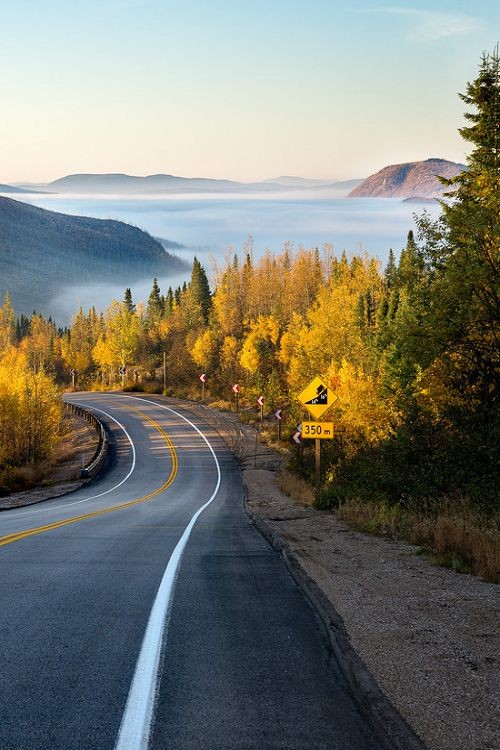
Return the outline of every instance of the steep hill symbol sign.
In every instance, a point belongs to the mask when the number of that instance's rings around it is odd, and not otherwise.
[[[337,397],[332,390],[320,377],[316,376],[297,397],[302,404],[312,415],[315,419],[319,419],[337,400]]]

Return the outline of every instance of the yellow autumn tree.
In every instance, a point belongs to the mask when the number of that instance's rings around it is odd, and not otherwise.
[[[7,465],[20,466],[30,463],[34,464],[51,457],[58,438],[62,416],[62,403],[55,382],[41,367],[35,370],[30,366],[26,351],[12,347],[0,358],[0,468]]]
[[[190,351],[190,355],[195,363],[204,370],[213,370],[215,364],[218,351],[218,342],[213,329],[207,328],[198,335]]]

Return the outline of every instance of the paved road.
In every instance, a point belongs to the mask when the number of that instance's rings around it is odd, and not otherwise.
[[[237,464],[212,429],[198,421],[177,402],[115,394],[73,394],[70,399],[94,410],[110,429],[114,460],[106,474],[92,485],[66,497],[25,508],[0,513],[0,750],[146,750],[301,749],[378,750],[378,746],[335,673],[320,624],[279,558],[249,522],[242,508],[242,484]]]

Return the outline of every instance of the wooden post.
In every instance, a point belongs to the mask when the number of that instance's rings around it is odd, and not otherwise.
[[[163,351],[163,393],[165,396],[166,388],[166,353],[167,352]]]
[[[321,439],[315,439],[315,456],[316,478],[316,486],[319,488],[321,480]]]

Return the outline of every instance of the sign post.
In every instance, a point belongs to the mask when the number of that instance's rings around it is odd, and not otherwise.
[[[163,351],[163,395],[165,395],[166,391],[166,353],[167,352]]]
[[[207,379],[207,375],[204,373],[200,375],[199,378],[202,384],[202,401],[204,401],[205,387],[205,383]]]
[[[300,403],[308,410],[316,421],[338,400],[332,389],[317,375],[301,392],[297,397]],[[315,458],[316,484],[319,488],[321,479],[321,439],[333,439],[333,423],[323,423],[317,422],[303,422],[302,437],[315,440]]]
[[[282,440],[281,439],[281,423],[283,416],[283,412],[280,408],[275,412],[275,416],[277,420],[278,428],[278,441]]]
[[[262,426],[263,420],[263,414],[264,400],[264,396],[261,395],[257,400],[257,404],[259,405],[260,409],[260,420]]]
[[[319,487],[321,480],[321,443],[320,439],[316,438],[315,441],[315,466],[316,486]]]
[[[70,373],[72,380],[72,387],[74,390],[75,386],[75,379],[76,373],[75,369],[71,369],[70,372]]]
[[[125,365],[123,365],[119,368],[119,372],[122,378],[122,388],[124,388],[125,384],[126,369]]]
[[[232,389],[233,393],[235,394],[236,412],[237,414],[239,411],[239,384],[233,384]]]

